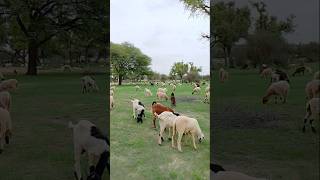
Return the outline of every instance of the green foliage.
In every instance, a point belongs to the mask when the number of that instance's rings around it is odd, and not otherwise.
[[[209,0],[179,0],[181,1],[185,4],[186,8],[190,10],[193,13],[204,13],[208,15],[210,15],[210,4]]]
[[[170,72],[170,76],[173,77],[179,76],[180,79],[182,79],[183,75],[186,74],[187,74],[188,70],[188,64],[183,62],[183,61],[179,62],[175,62],[171,68]]]

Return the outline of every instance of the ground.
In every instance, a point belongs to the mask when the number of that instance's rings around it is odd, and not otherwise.
[[[98,75],[94,75],[101,90],[97,93],[81,94],[80,85],[80,74],[41,74],[37,76],[26,76],[22,75],[14,76],[9,76],[6,78],[16,78],[19,82],[18,89],[11,93],[12,99],[12,109],[11,113],[13,126],[13,135],[11,143],[5,146],[4,151],[0,156],[0,169],[1,179],[20,180],[32,180],[36,179],[57,180],[69,180],[74,179],[73,172],[74,161],[73,152],[72,130],[68,128],[68,121],[78,122],[81,119],[89,120],[94,123],[106,134],[109,127],[107,115],[107,101],[105,88],[107,79],[105,74]],[[85,155],[82,160],[83,171],[88,166]],[[103,179],[109,179],[106,175]]]
[[[227,169],[241,172],[258,177],[266,177],[275,180],[306,180],[319,179],[319,130],[316,135],[311,132],[310,126],[307,126],[307,131],[304,135],[302,132],[303,120],[305,113],[305,85],[313,78],[313,74],[307,74],[303,76],[290,77],[290,89],[288,99],[286,104],[274,104],[273,98],[265,105],[262,104],[262,97],[266,92],[270,79],[264,80],[258,76],[258,70],[229,70],[230,80],[222,84],[218,80],[218,72],[214,71],[213,88],[213,107],[211,127],[212,131],[211,136],[214,140],[212,144],[214,154],[213,158],[215,163],[221,164]],[[311,66],[315,69],[320,66],[316,64]],[[315,124],[319,127],[319,121]]]
[[[157,129],[151,128],[152,124],[151,107],[152,102],[156,99],[155,95],[157,87],[153,87],[149,85],[141,86],[141,90],[136,91],[133,85],[129,86],[118,86],[115,92],[115,109],[111,111],[111,121],[110,125],[111,141],[111,179],[209,179],[210,141],[210,130],[209,105],[202,102],[204,97],[204,87],[200,95],[191,95],[192,89],[191,84],[185,84],[181,86],[177,86],[176,94],[177,106],[173,109],[177,112],[197,119],[206,139],[201,144],[197,144],[198,150],[194,150],[192,146],[191,140],[187,139],[182,146],[183,153],[179,152],[175,149],[171,148],[171,142],[167,138],[167,131],[165,134],[165,140],[160,147],[157,143],[157,139],[159,132],[159,126],[157,121]],[[129,98],[137,98],[143,102],[147,109],[143,124],[138,124],[132,117],[132,104]],[[144,87],[148,88],[153,92],[153,97],[144,97]],[[170,100],[166,101],[164,100],[158,102],[170,107]],[[168,96],[172,92],[170,87],[168,87]]]

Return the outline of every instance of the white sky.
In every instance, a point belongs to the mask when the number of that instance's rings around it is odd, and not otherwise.
[[[132,43],[137,47],[141,49],[142,52],[152,58],[151,67],[153,71],[168,74],[173,63],[178,61],[193,62],[197,67],[202,66],[202,71],[200,75],[209,74],[210,59],[210,52],[209,41],[201,38],[201,33],[209,33],[209,18],[203,15],[199,16],[190,16],[190,13],[179,0],[111,0],[110,10],[111,8],[110,19],[111,42],[120,43],[127,41]]]

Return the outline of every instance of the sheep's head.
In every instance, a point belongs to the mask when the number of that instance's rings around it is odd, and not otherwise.
[[[203,133],[202,133],[199,135],[198,136],[199,143],[201,143],[205,138]]]

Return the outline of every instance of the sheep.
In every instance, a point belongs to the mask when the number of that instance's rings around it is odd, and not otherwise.
[[[264,178],[258,178],[250,176],[247,175],[239,172],[231,171],[227,171],[221,166],[216,164],[210,163],[211,177],[215,180],[267,180]]]
[[[9,139],[11,138],[12,134],[12,126],[11,117],[9,111],[1,107],[0,108],[0,155],[3,152],[4,144],[9,144]]]
[[[133,99],[135,100],[131,100],[132,104],[133,112],[133,118],[136,119],[137,119],[137,123],[139,123],[139,122],[143,123],[142,115],[143,116],[145,117],[145,108],[143,104],[137,99]]]
[[[172,106],[176,106],[176,101],[174,93],[172,91],[171,95],[171,99],[170,97],[171,103]]]
[[[229,79],[229,73],[225,70],[223,69],[225,68],[220,68],[219,73],[219,78],[221,83],[222,81],[222,83]]]
[[[113,109],[115,105],[114,104],[114,99],[113,95],[110,95],[110,110]]]
[[[136,85],[138,86],[135,86],[135,90],[137,91],[140,90],[140,86]]]
[[[7,91],[3,91],[1,92],[0,93],[0,107],[1,107],[9,111],[10,111],[11,99],[10,93]]]
[[[199,87],[197,87],[193,89],[192,94],[197,93],[198,95],[201,91],[201,88]]]
[[[320,71],[318,71],[314,74],[314,78],[316,81],[316,79],[320,80]]]
[[[7,91],[16,90],[18,87],[18,81],[15,79],[7,79],[9,80],[5,80],[0,83],[0,91]]]
[[[283,71],[277,69],[274,71],[272,71],[271,76],[271,83],[277,82],[281,80],[286,80],[284,81],[290,82],[288,77],[287,73],[286,73]]]
[[[88,155],[89,169],[90,173],[87,179],[94,180],[99,180],[102,176],[106,166],[110,174],[109,156],[110,158],[109,145],[110,145],[109,140],[106,136],[102,134],[100,130],[96,126],[96,125],[86,120],[82,120],[75,124],[69,121],[69,126],[73,131],[74,154],[75,162],[74,166],[75,170],[74,169],[74,174],[77,180],[83,179],[81,173],[81,169],[80,162],[81,156],[85,151]],[[93,164],[98,160],[97,165]]]
[[[205,93],[210,92],[210,86],[208,85],[205,90]]]
[[[266,78],[272,74],[272,68],[268,67],[270,68],[267,68],[263,69],[260,75],[262,77],[266,79]]]
[[[171,128],[172,129],[174,125],[175,119],[178,115],[178,114],[167,111],[164,111],[166,112],[162,112],[159,116],[157,113],[154,113],[154,116],[158,118],[159,120],[160,131],[159,132],[158,144],[161,145],[162,141],[164,141],[163,137],[163,133],[166,128],[168,128],[169,130],[169,140],[171,139],[172,135],[170,137],[170,130]]]
[[[115,86],[111,86],[110,89],[111,90],[115,92],[116,88]]]
[[[85,76],[81,78],[80,77],[82,89],[82,93],[90,92],[88,91],[91,89],[97,92],[98,90],[99,92],[99,89],[95,81],[92,77],[88,76]]]
[[[161,87],[165,87],[166,85],[166,83],[162,82],[161,83]]]
[[[271,77],[271,83],[278,82],[280,78],[280,75],[274,72],[272,72]]]
[[[69,65],[63,65],[61,68],[63,72],[71,72],[72,71],[72,67]]]
[[[319,119],[320,115],[320,98],[313,98],[307,102],[306,107],[306,114],[304,118],[304,124],[302,130],[304,133],[305,131],[305,126],[307,122],[308,119],[311,119],[309,120],[311,127],[312,130],[315,134],[316,132],[316,130],[313,125],[313,121],[316,119]]]
[[[145,96],[147,97],[152,96],[152,93],[149,89],[145,88]]]
[[[114,96],[114,91],[112,90],[110,90],[110,95],[113,96]]]
[[[155,113],[159,115],[163,112],[167,111],[172,112],[174,112],[173,109],[172,109],[161,104],[154,101],[153,100],[152,106],[153,122],[153,128],[156,128],[156,122],[155,124],[156,118],[157,117],[153,114]]]
[[[159,88],[158,87],[157,92],[161,92],[166,93],[167,91],[167,89],[165,88]]]
[[[169,98],[166,94],[165,92],[157,92],[156,97],[157,95],[158,100],[165,99],[167,101]]]
[[[307,96],[306,99],[310,99],[309,100],[313,98],[314,97],[315,97],[319,96],[320,88],[320,80],[313,80],[308,83],[307,84],[305,90]]]
[[[176,89],[176,85],[172,84],[171,87],[172,85],[172,91],[175,91]]]
[[[196,119],[185,116],[179,116],[175,118],[175,120],[173,129],[172,140],[172,147],[174,148],[175,146],[174,141],[174,137],[177,132],[178,137],[177,141],[178,151],[182,152],[181,145],[181,141],[183,134],[187,134],[190,133],[192,137],[193,142],[193,146],[196,151],[197,148],[195,142],[195,137],[197,137],[200,143],[204,140],[204,135],[201,130],[197,120]]]
[[[275,95],[275,102],[277,105],[277,96],[280,96],[280,101],[282,97],[283,99],[283,103],[287,102],[286,101],[287,95],[290,87],[287,81],[282,81],[284,80],[276,82],[272,84],[271,84],[267,90],[267,92],[265,96],[263,98],[263,104],[266,104],[271,96],[274,95]]]
[[[292,75],[293,76],[297,75],[295,74],[300,74],[304,75],[304,73],[306,69],[307,68],[303,66],[301,67],[296,68]]]
[[[210,91],[209,91],[205,93],[204,103],[206,103],[210,104]]]

